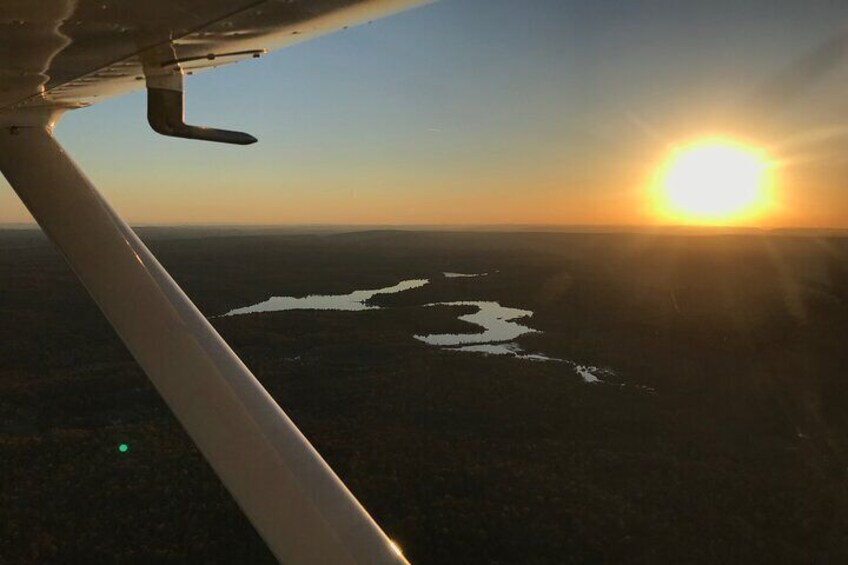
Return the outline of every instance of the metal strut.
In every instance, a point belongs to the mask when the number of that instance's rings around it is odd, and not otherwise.
[[[51,123],[31,124],[31,116],[18,122],[6,116],[0,123],[0,169],[49,238],[55,244],[226,487],[277,558],[285,563],[406,563],[401,554],[336,475],[125,222],[114,211],[51,135]]]
[[[254,136],[241,132],[189,125],[184,122],[184,84],[182,72],[177,71],[147,77],[147,92],[148,102],[147,109],[148,121],[153,130],[166,136],[242,145],[248,145],[258,142]]]

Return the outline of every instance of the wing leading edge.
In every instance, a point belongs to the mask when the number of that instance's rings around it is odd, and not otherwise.
[[[11,0],[0,5],[0,113],[29,108],[71,109],[89,105],[106,98],[144,87],[147,77],[174,73],[189,74],[261,55],[269,51],[375,19],[426,2],[421,0],[48,0],[37,2],[30,0]]]

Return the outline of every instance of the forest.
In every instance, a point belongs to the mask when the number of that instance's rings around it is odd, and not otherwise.
[[[848,240],[837,234],[744,233],[740,234],[376,231],[299,233],[279,230],[147,228],[139,234],[412,563],[587,563],[848,562]],[[0,563],[273,563],[273,558],[63,261],[38,230],[0,230]],[[588,385],[566,365],[443,350],[413,339],[413,334],[475,331],[449,310],[421,305],[458,300],[489,300],[535,312],[526,323],[538,331],[518,338],[522,349],[610,369],[615,377]],[[214,317],[273,296],[336,294],[389,286],[414,277],[440,282],[374,300],[375,309],[360,312],[296,311]],[[444,279],[443,272],[488,273],[485,277]]]

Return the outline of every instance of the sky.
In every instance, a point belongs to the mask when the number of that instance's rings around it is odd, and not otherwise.
[[[56,128],[56,135],[117,210],[133,224],[270,224],[462,225],[485,224],[650,225],[675,222],[657,213],[652,184],[675,146],[707,136],[723,136],[765,151],[774,166],[773,196],[767,213],[750,221],[759,227],[848,227],[848,44],[809,58],[824,42],[848,30],[848,7],[837,1],[687,1],[443,0],[405,13],[283,49],[267,56],[187,78],[188,122],[242,130],[259,137],[258,145],[238,147],[160,137],[147,127],[143,91],[68,113]],[[0,224],[32,220],[5,182],[0,179]]]

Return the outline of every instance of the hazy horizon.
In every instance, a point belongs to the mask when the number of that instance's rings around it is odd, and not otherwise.
[[[216,230],[229,230],[263,232],[281,231],[302,234],[327,233],[356,233],[373,231],[448,232],[537,233],[638,234],[677,235],[770,234],[812,235],[848,233],[848,228],[808,227],[789,226],[777,227],[667,224],[663,225],[564,224],[357,224],[247,224],[225,223],[131,223],[133,229]],[[41,231],[36,222],[0,222],[0,230],[26,230]]]

